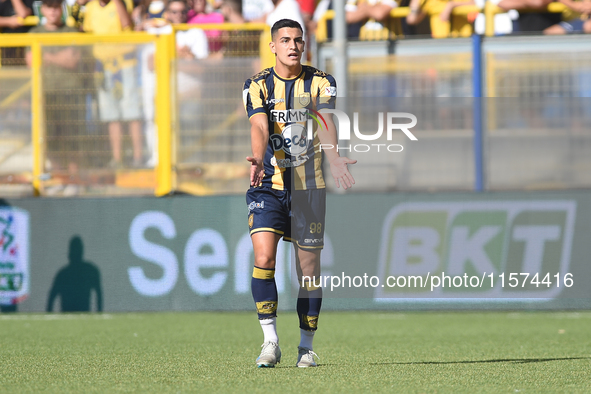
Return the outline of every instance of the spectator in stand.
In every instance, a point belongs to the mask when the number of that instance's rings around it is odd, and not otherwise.
[[[211,12],[208,8],[209,6],[206,0],[193,0],[193,7],[187,14],[187,24],[219,24],[224,22],[224,18],[222,14],[215,12]],[[205,33],[209,42],[209,52],[216,52],[220,50],[223,44],[222,30],[206,30]]]
[[[23,26],[21,20],[33,14],[32,10],[33,6],[34,0],[0,0],[0,31],[4,33],[23,33],[29,30],[29,26]]]
[[[31,28],[28,26],[23,26],[21,20],[32,14],[32,8],[34,0],[0,0],[0,33],[25,33]],[[0,49],[0,66],[5,65],[10,65],[21,66],[25,64],[25,48],[21,47],[6,47]]]
[[[142,0],[132,11],[131,15],[134,26],[134,30],[138,31],[142,31],[153,25],[159,25],[161,26],[165,24],[164,15],[166,5],[163,0]]]
[[[332,10],[333,8],[332,0],[321,0],[316,7],[313,17],[313,20],[311,25],[315,31],[321,18],[328,10]],[[347,22],[347,35],[349,39],[358,39],[361,27],[366,22],[366,18],[358,18],[358,21],[354,21],[356,18],[350,18],[351,15],[348,15]],[[328,19],[326,24],[326,28],[327,38],[330,39],[332,38],[332,20]],[[349,14],[351,10],[349,7],[349,12],[346,13]]]
[[[80,142],[82,135],[82,126],[85,122],[85,92],[80,88],[84,85],[81,76],[81,52],[80,47],[46,46],[43,51],[43,90],[44,96],[45,134],[47,157],[53,170],[68,170],[70,175],[76,175],[84,150]],[[62,0],[43,0],[40,10],[42,15],[45,19],[45,25],[33,27],[28,33],[77,33],[77,29],[63,24],[62,17]],[[77,193],[74,184],[64,190],[64,194],[69,195]],[[29,67],[33,64],[30,50],[26,58]]]
[[[95,73],[97,84],[100,119],[108,124],[109,135],[112,151],[112,159],[108,166],[119,169],[123,166],[122,143],[122,122],[129,122],[129,131],[131,136],[133,151],[133,166],[138,167],[142,166],[143,154],[142,149],[143,145],[141,123],[142,114],[141,107],[141,99],[136,75],[137,59],[134,45],[112,44],[102,44],[94,46],[93,54],[97,60]],[[130,15],[132,8],[132,0],[93,0],[87,3],[87,0],[76,0],[81,5],[86,5],[83,27],[85,32],[100,34],[110,34],[132,31],[132,23]]]
[[[223,16],[225,22],[239,24],[246,23],[245,19],[242,12],[242,0],[223,0],[222,4],[220,9]]]
[[[266,15],[272,12],[275,7],[272,0],[242,0],[242,5],[243,15],[246,21],[253,22],[258,22],[265,23]]]
[[[452,15],[453,9],[459,6],[475,4],[474,0],[461,1],[445,0],[428,0],[424,1],[418,0],[411,0],[409,5],[410,13],[406,18],[407,25],[416,25],[422,21],[425,17],[444,7],[438,18],[430,18],[432,36],[436,38],[457,37],[470,35],[472,30],[472,26],[466,15]]]
[[[265,21],[268,25],[272,27],[276,22],[282,19],[290,19],[295,21],[299,23],[304,29],[303,35],[306,36],[306,31],[305,26],[301,12],[299,4],[296,0],[272,0],[275,6],[273,10],[266,16]]]
[[[301,14],[304,21],[306,30],[309,32],[313,30],[313,26],[311,24],[316,5],[316,0],[297,0],[300,7]]]
[[[346,13],[346,20],[348,24],[352,24],[361,23],[364,30],[373,35],[378,34],[376,38],[380,36],[383,31],[395,32],[398,28],[400,22],[390,16],[390,11],[398,6],[395,0],[348,0],[345,7]]]
[[[176,64],[177,90],[177,97],[181,107],[180,114],[195,110],[194,103],[185,101],[185,97],[192,98],[198,95],[201,84],[199,77],[200,69],[194,60],[206,59],[209,55],[208,42],[205,32],[197,27],[185,31],[181,30],[176,32],[177,60]],[[157,131],[154,123],[155,107],[154,99],[155,95],[154,52],[154,46],[150,45],[142,53],[142,68],[143,98],[146,140],[150,156],[147,165],[151,167],[157,164],[157,141],[156,137]],[[185,24],[187,20],[188,7],[185,0],[169,0],[164,15],[166,24],[163,26],[158,24],[148,25],[146,31],[151,34],[172,34],[173,30],[171,24]],[[183,125],[183,129],[188,128]]]
[[[523,9],[532,9],[540,12],[520,12],[518,20],[519,32],[541,32],[545,34],[563,34],[577,32],[591,33],[591,23],[588,18],[585,22],[577,15],[573,15],[570,11],[588,16],[591,12],[591,5],[587,2],[577,2],[570,0],[557,0],[570,9],[566,14],[566,21],[563,21],[563,14],[546,12],[546,8],[553,0],[501,0],[497,5],[506,10],[514,9],[518,10]]]

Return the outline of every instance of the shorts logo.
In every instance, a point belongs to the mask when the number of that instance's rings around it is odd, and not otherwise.
[[[264,209],[264,201],[258,202],[252,201],[248,206],[249,212],[254,210],[255,209]]]
[[[304,239],[304,242],[310,244],[318,244],[323,242],[323,238],[319,238],[317,239]]]
[[[337,95],[336,87],[329,86],[331,87],[325,87],[325,94],[333,97]]]
[[[305,107],[309,105],[311,101],[311,96],[309,92],[304,92],[300,94],[298,98],[299,104]]]
[[[255,214],[250,214],[248,220],[248,224],[250,229],[251,228],[253,227],[254,215]]]

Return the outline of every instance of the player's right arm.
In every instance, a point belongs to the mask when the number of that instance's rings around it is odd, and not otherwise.
[[[269,137],[268,120],[266,113],[259,113],[254,115],[250,118],[251,128],[251,142],[252,156],[245,158],[251,163],[250,180],[250,186],[258,186],[261,184],[264,177],[264,159]]]
[[[264,160],[269,138],[269,129],[267,112],[264,103],[265,95],[261,88],[261,85],[252,79],[250,79],[245,82],[243,93],[243,100],[245,109],[250,121],[251,127],[251,145],[252,155],[245,158],[251,163],[250,180],[250,185],[256,187],[262,183],[264,176]]]

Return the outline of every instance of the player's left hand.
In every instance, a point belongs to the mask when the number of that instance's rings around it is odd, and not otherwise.
[[[333,177],[337,188],[338,188],[342,185],[345,190],[352,187],[353,184],[355,184],[355,180],[349,172],[347,165],[350,164],[355,164],[357,160],[350,159],[346,157],[338,157],[330,163],[330,167],[331,173]]]

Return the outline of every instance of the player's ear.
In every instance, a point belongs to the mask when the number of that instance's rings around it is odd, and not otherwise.
[[[270,49],[273,54],[276,54],[276,49],[274,41],[271,41],[269,44]]]

